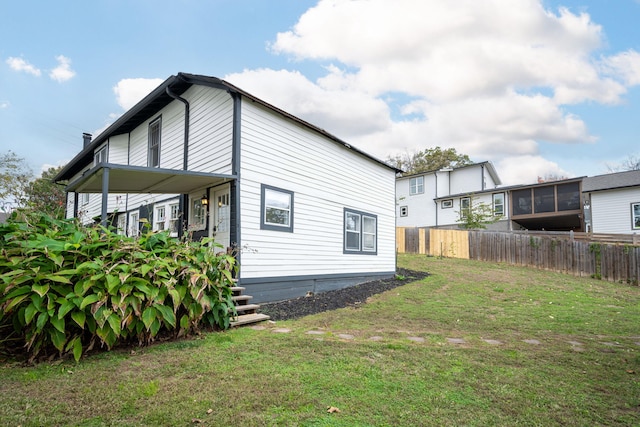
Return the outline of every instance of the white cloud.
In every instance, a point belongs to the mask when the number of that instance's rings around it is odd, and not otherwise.
[[[22,58],[13,57],[9,57],[6,62],[10,67],[13,71],[24,72],[30,74],[37,77],[41,75],[41,70],[30,64]]]
[[[77,73],[71,69],[71,60],[63,55],[56,56],[56,61],[58,62],[58,66],[51,70],[48,76],[53,80],[57,81],[58,83],[62,83],[67,81],[73,78]]]
[[[11,105],[9,101],[0,101],[0,110],[4,109],[8,109],[10,106]]]
[[[117,103],[125,110],[128,110],[141,100],[164,81],[160,79],[130,78],[120,80],[113,89],[116,96]]]
[[[544,159],[539,153],[540,141],[561,144],[589,144],[597,141],[581,118],[568,112],[565,107],[581,103],[620,104],[631,86],[640,84],[640,54],[632,50],[607,56],[600,51],[605,46],[603,30],[587,13],[573,13],[568,9],[548,10],[542,0],[459,0],[454,4],[446,0],[367,0],[321,0],[304,14],[290,31],[279,33],[270,47],[272,52],[321,63],[326,67],[325,75],[312,82],[294,71],[250,70],[227,77],[239,86],[379,157],[436,146],[451,147],[477,161],[490,160],[497,164],[504,183],[531,182],[544,175],[570,176],[555,163]]]
[[[556,163],[548,160],[538,155],[524,155],[522,156],[513,156],[496,162],[495,166],[503,182],[510,184],[528,184],[537,182],[538,177],[543,178],[549,176],[571,178],[572,174],[564,170]]]

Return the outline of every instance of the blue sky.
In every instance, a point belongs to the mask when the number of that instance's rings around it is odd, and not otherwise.
[[[164,79],[179,72],[218,76],[269,102],[320,127],[380,158],[436,146],[451,147],[477,161],[492,160],[505,184],[531,183],[539,176],[575,176],[603,174],[640,150],[640,0],[461,0],[397,0],[159,0],[23,1],[3,4],[0,20],[0,152],[11,150],[24,157],[36,174],[43,166],[65,164],[81,150],[83,131],[96,135]]]

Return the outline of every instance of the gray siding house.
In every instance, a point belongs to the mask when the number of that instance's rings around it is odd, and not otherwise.
[[[174,236],[213,237],[223,248],[234,248],[240,263],[239,282],[257,302],[276,301],[395,275],[395,179],[397,170],[319,128],[265,102],[229,83],[215,77],[178,73],[167,80],[95,138],[85,134],[85,148],[56,176],[56,181],[68,181],[67,216],[114,226],[120,233],[137,234],[142,222],[157,230],[169,230]]]

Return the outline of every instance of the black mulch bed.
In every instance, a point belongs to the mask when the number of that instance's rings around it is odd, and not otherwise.
[[[395,278],[372,281],[340,289],[278,302],[260,304],[260,312],[268,315],[275,321],[293,319],[330,310],[363,304],[370,296],[390,290],[402,285],[429,277],[429,273],[403,269],[398,269]]]

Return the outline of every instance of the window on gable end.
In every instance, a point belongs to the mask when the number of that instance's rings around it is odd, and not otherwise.
[[[420,194],[424,193],[424,176],[418,176],[420,177],[411,178],[410,181],[410,195],[413,195]]]

